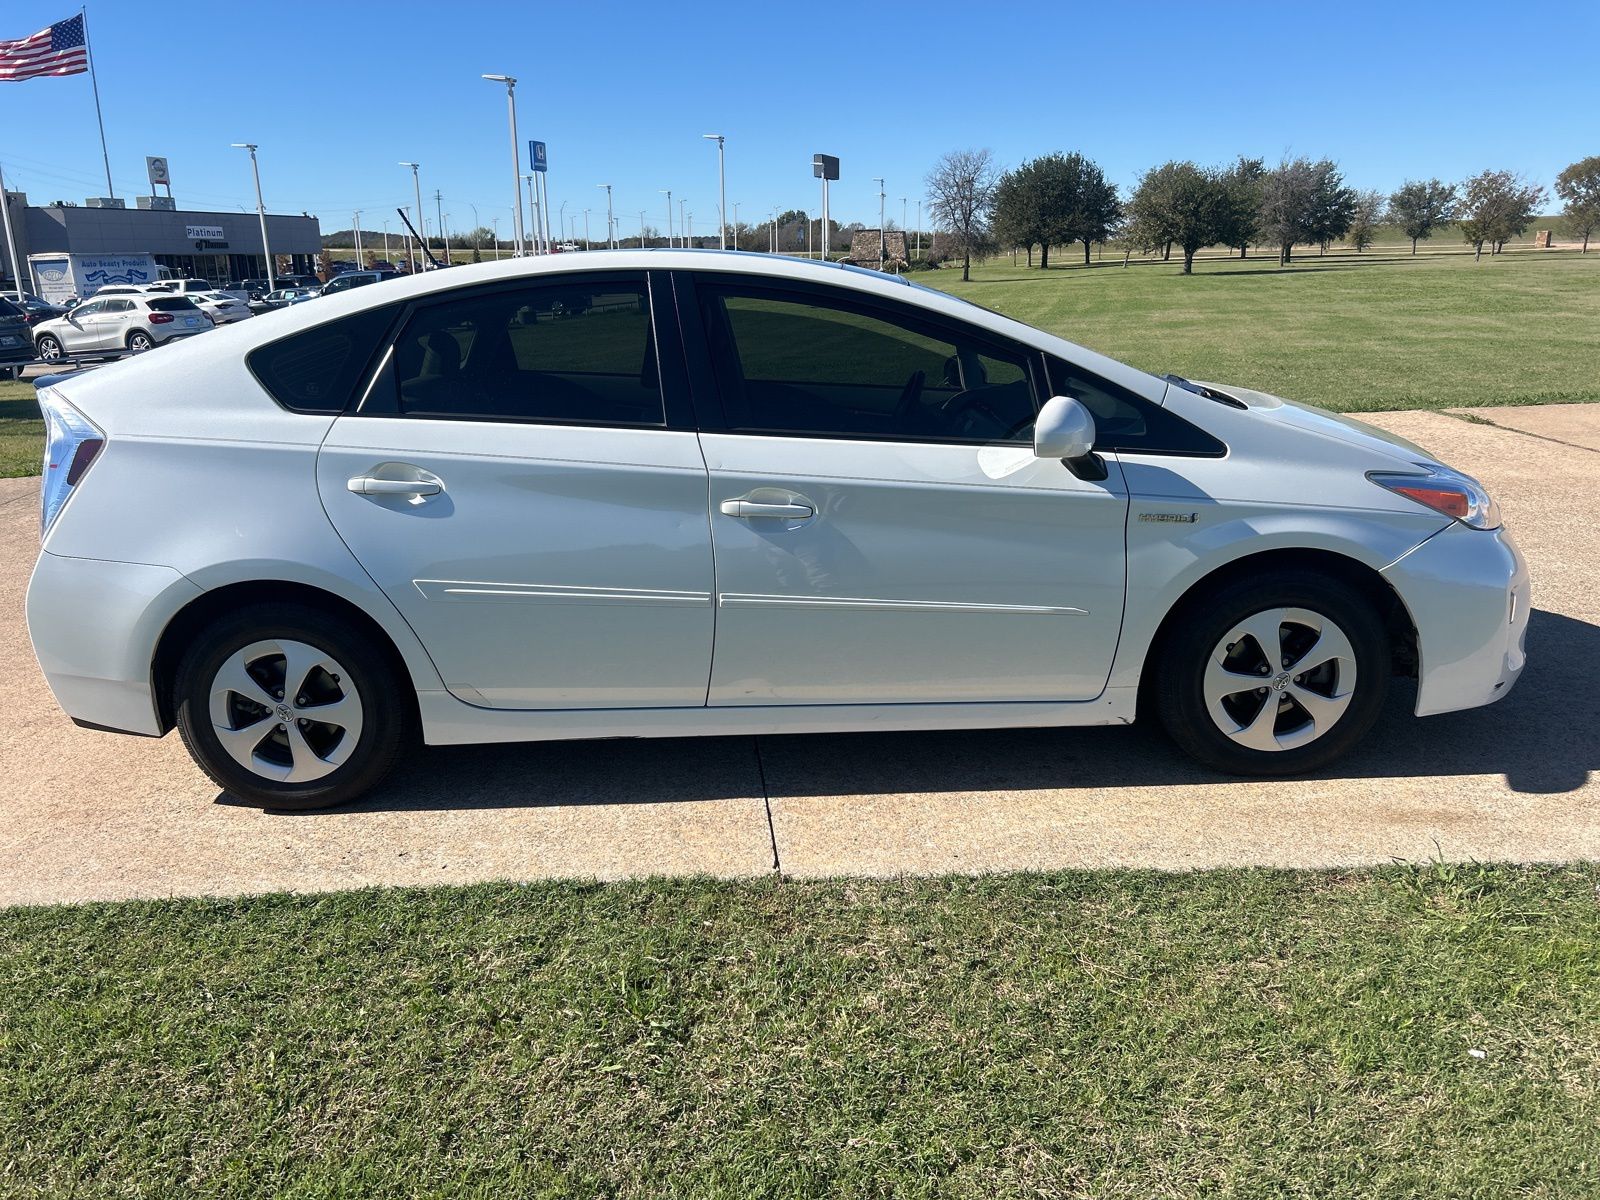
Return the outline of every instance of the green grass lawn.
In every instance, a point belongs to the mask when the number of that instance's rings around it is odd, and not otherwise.
[[[1427,867],[1365,872],[1076,873],[878,882],[546,884],[8,910],[0,918],[0,1190],[15,1196],[611,1196],[1096,1196],[1578,1197],[1600,1195],[1600,868]]]
[[[0,478],[13,478],[38,474],[41,469],[44,427],[31,383],[7,380],[0,382]]]
[[[1181,276],[1178,263],[1137,262],[1125,269],[1110,256],[1088,269],[1065,254],[1048,272],[1011,265],[1009,257],[974,268],[972,283],[962,285],[957,268],[910,276],[1157,374],[1172,372],[1201,380],[1247,386],[1344,411],[1583,401],[1600,402],[1600,253],[1517,252],[1474,263],[1470,255],[1418,255],[1397,250],[1332,254],[1323,260],[1302,248],[1294,265],[1279,271],[1275,255],[1199,260],[1193,277]]]

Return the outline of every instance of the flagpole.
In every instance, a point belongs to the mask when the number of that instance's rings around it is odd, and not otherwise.
[[[107,196],[115,200],[115,190],[112,181],[101,106],[92,50],[87,28],[86,8],[80,8],[80,16],[83,22],[85,45],[95,102],[107,182]]]

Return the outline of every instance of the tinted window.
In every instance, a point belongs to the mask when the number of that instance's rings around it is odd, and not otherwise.
[[[9,317],[16,317],[24,315],[24,310],[10,300],[0,297],[0,316]]]
[[[176,311],[192,311],[198,308],[188,297],[174,296],[149,299],[147,303],[150,310],[167,312]],[[126,302],[130,308],[132,302]]]
[[[1035,405],[1022,350],[1004,350],[957,327],[924,324],[919,318],[834,299],[774,291],[700,285],[729,428],[751,432],[924,441],[1031,441]]]
[[[394,319],[395,308],[371,310],[320,325],[256,349],[247,356],[247,364],[266,390],[284,407],[303,412],[337,412],[345,410]]]
[[[473,295],[421,310],[409,322],[396,344],[394,366],[401,412],[419,417],[510,420],[607,425],[661,425],[664,417],[647,289],[642,277],[636,281],[579,281]]]
[[[109,313],[117,313],[130,312],[134,310],[134,302],[131,300],[111,300],[104,303],[103,311]]]
[[[1060,359],[1049,356],[1046,362],[1053,394],[1075,397],[1091,411],[1096,423],[1096,449],[1199,456],[1219,456],[1227,452],[1225,444],[1166,409],[1110,381]]]
[[[68,315],[74,319],[79,319],[100,313],[107,302],[103,301],[90,301],[72,310]]]

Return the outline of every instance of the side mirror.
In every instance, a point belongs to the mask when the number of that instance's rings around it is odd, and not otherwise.
[[[1044,405],[1035,422],[1034,451],[1035,457],[1060,459],[1078,478],[1095,481],[1106,479],[1105,463],[1093,451],[1096,434],[1094,417],[1082,403],[1070,396],[1055,396]]]

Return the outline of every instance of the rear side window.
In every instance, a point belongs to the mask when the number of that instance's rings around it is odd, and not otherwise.
[[[413,417],[600,425],[661,426],[665,421],[647,285],[641,277],[542,285],[464,296],[417,311],[395,343],[394,367],[400,412]]]
[[[1048,356],[1046,362],[1052,394],[1069,396],[1080,401],[1096,419],[1096,450],[1198,457],[1222,457],[1228,449],[1224,443],[1175,414],[1114,383],[1054,356]]]
[[[265,389],[282,406],[296,412],[327,413],[343,412],[354,399],[354,392],[389,329],[397,310],[392,307],[369,310],[313,327],[254,350],[246,357],[247,365]]]
[[[163,297],[150,299],[147,303],[148,308],[153,311],[189,311],[196,310],[197,306],[189,298],[173,296],[175,297]],[[131,309],[131,302],[126,302]]]
[[[10,300],[0,297],[0,316],[7,317],[19,317],[24,315],[23,310]]]

